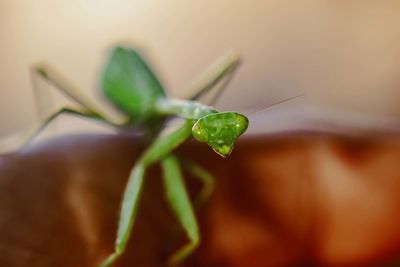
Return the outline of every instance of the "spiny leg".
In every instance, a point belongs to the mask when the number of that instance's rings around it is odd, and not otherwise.
[[[229,53],[220,59],[210,67],[196,79],[192,86],[187,90],[190,92],[188,97],[183,98],[185,99],[194,100],[198,100],[202,96],[206,94],[225,78],[226,78],[225,82],[219,86],[218,91],[212,99],[213,103],[219,97],[233,75],[235,70],[240,65],[240,60],[238,56],[233,53]]]
[[[175,156],[169,155],[162,160],[161,163],[163,170],[165,187],[167,199],[174,213],[187,235],[189,242],[179,249],[170,257],[169,262],[170,265],[174,266],[178,264],[188,257],[198,246],[200,241],[200,235],[198,226],[192,206],[185,186],[179,166],[178,161]]]
[[[180,157],[179,156],[179,160],[181,160],[183,164],[184,168],[188,170],[190,174],[192,174],[194,178],[198,179],[202,184],[202,188],[195,200],[195,204],[197,208],[201,206],[209,199],[215,188],[215,180],[213,176],[204,168],[198,164],[186,158]]]
[[[106,260],[101,263],[100,267],[109,267],[120,257],[125,250],[135,221],[143,182],[146,170],[152,164],[162,159],[181,143],[191,136],[191,130],[193,123],[190,119],[184,123],[184,125],[173,132],[165,136],[158,137],[146,151],[140,159],[136,162],[135,166],[131,172],[129,178],[124,194],[118,227],[116,241],[114,251]]]

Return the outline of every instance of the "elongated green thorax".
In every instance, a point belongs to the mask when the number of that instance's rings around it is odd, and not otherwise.
[[[207,106],[195,101],[175,99],[169,98],[160,98],[155,105],[155,109],[158,114],[166,116],[175,115],[187,119],[198,119],[207,115],[218,112],[217,110],[209,106]]]
[[[238,137],[243,134],[246,130],[248,126],[249,122],[247,117],[241,114],[234,112],[222,112],[220,113],[214,113],[203,117],[198,120],[194,125],[192,129],[192,134],[197,140],[201,142],[205,142],[213,148],[215,152],[224,157],[227,157],[231,152]]]

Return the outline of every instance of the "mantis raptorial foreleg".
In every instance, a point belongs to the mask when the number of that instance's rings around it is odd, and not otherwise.
[[[107,267],[112,265],[120,256],[125,250],[133,225],[135,221],[141,192],[145,173],[146,167],[144,163],[139,163],[141,164],[136,164],[134,168],[131,172],[129,178],[125,191],[123,198],[122,206],[120,214],[120,218],[117,233],[117,237],[114,252],[110,255],[101,263],[100,267]]]
[[[114,253],[109,256],[100,266],[105,267],[111,266],[120,255],[125,251],[128,240],[131,234],[132,228],[136,218],[137,210],[145,174],[148,167],[152,164],[162,159],[183,142],[191,136],[191,130],[193,123],[190,119],[179,128],[173,132],[165,136],[158,137],[146,151],[144,155],[137,161],[133,170],[131,171],[127,185],[123,196],[122,205],[118,227]]]
[[[164,182],[167,199],[173,211],[186,234],[189,242],[174,253],[169,260],[169,264],[173,266],[181,262],[196,249],[200,241],[200,237],[198,225],[195,216],[183,179],[178,162],[175,156],[169,155],[161,161],[164,177]]]

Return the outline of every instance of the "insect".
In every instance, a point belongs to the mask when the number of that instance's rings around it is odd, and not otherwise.
[[[183,261],[196,249],[200,241],[200,235],[193,208],[184,184],[179,159],[174,154],[174,149],[192,136],[199,141],[208,144],[217,153],[223,157],[227,157],[231,152],[237,139],[246,131],[249,122],[246,116],[236,112],[220,112],[209,106],[201,104],[195,101],[222,81],[229,78],[237,67],[239,62],[238,57],[230,55],[226,57],[215,66],[205,73],[195,86],[195,93],[186,100],[174,99],[167,96],[163,87],[153,72],[141,56],[135,49],[124,46],[118,46],[113,49],[104,69],[101,80],[103,92],[108,100],[124,114],[122,121],[112,118],[99,109],[90,99],[83,96],[80,91],[66,81],[51,68],[45,65],[37,66],[33,68],[34,75],[52,84],[62,92],[79,104],[80,108],[73,108],[65,107],[52,114],[37,125],[33,129],[20,143],[27,142],[55,118],[60,114],[67,113],[97,119],[118,128],[134,127],[142,130],[147,138],[151,140],[150,145],[136,162],[130,173],[122,201],[114,252],[101,263],[100,267],[110,267],[124,252],[134,224],[146,171],[150,165],[160,162],[162,168],[166,195],[172,210],[187,236],[189,242],[172,254],[169,260],[169,264],[176,265]],[[194,176],[204,183],[204,188],[200,195],[200,201],[205,200],[212,190],[213,178],[207,171],[193,162],[187,161],[184,165]],[[184,122],[176,129],[164,135],[158,134],[165,125],[166,120],[172,117],[180,117]]]

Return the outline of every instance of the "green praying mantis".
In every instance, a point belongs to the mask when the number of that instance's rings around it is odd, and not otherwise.
[[[97,107],[91,99],[83,96],[81,92],[47,65],[40,65],[33,68],[33,76],[47,81],[77,103],[79,108],[64,107],[42,120],[21,140],[21,144],[25,144],[58,116],[66,113],[96,119],[118,128],[139,128],[152,141],[131,170],[122,201],[114,251],[99,266],[104,267],[111,267],[124,252],[132,231],[137,212],[144,179],[149,166],[159,162],[162,168],[166,195],[173,212],[186,234],[188,242],[170,256],[169,264],[173,266],[183,262],[198,246],[200,242],[200,234],[194,211],[183,181],[179,159],[174,153],[174,149],[193,136],[197,140],[208,144],[217,153],[223,157],[227,157],[231,152],[237,139],[246,131],[249,121],[246,116],[235,112],[220,112],[209,106],[195,102],[200,97],[224,81],[228,81],[239,64],[239,58],[234,55],[228,55],[210,68],[198,81],[193,89],[194,93],[186,100],[174,99],[167,96],[163,87],[153,72],[141,56],[135,49],[124,46],[118,46],[113,49],[104,69],[101,79],[102,90],[107,99],[124,114],[123,120],[116,120]],[[184,165],[194,176],[204,183],[203,189],[199,195],[202,200],[206,199],[212,191],[213,185],[213,178],[205,169],[193,162],[187,160]],[[170,117],[180,117],[183,121],[180,126],[167,134],[158,134]]]
[[[171,265],[176,265],[190,255],[200,242],[200,235],[194,212],[184,185],[178,159],[173,154],[174,149],[192,136],[201,142],[205,142],[213,148],[215,152],[224,157],[230,154],[238,137],[244,133],[248,126],[248,120],[244,115],[234,112],[219,112],[213,108],[193,101],[175,100],[167,97],[160,83],[138,53],[131,49],[120,47],[115,48],[103,74],[102,82],[105,95],[119,108],[129,115],[131,124],[137,124],[146,129],[163,122],[167,116],[178,116],[184,119],[184,124],[174,131],[155,140],[138,160],[132,170],[124,193],[114,252],[102,263],[101,267],[111,266],[124,251],[131,232],[136,214],[142,186],[146,170],[153,163],[160,162],[163,170],[167,198],[178,220],[187,234],[189,242],[172,255],[169,261]],[[236,66],[238,61],[234,60],[220,71],[199,93],[205,90],[224,76],[230,70]],[[201,175],[203,181],[209,180],[210,174]],[[199,173],[207,173],[203,171]]]

